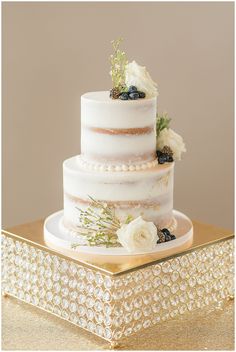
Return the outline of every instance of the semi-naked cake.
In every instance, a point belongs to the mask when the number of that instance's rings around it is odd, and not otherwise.
[[[150,221],[160,228],[173,227],[172,211],[173,207],[173,181],[174,163],[158,164],[156,153],[156,98],[123,101],[109,99],[109,92],[93,92],[84,94],[81,98],[81,155],[73,157],[65,161],[63,165],[64,191],[64,214],[63,223],[66,228],[76,231],[79,225],[79,218],[78,207],[84,209],[91,201],[88,196],[105,203],[110,207],[114,208],[118,218],[124,222],[128,214],[135,218],[141,215],[146,221]]]
[[[75,251],[83,247],[121,247],[128,252],[138,253],[156,250],[165,242],[178,243],[176,228],[178,224],[173,213],[173,184],[175,160],[181,159],[181,154],[186,150],[182,137],[173,131],[170,127],[170,120],[166,114],[157,115],[157,85],[151,78],[145,67],[140,66],[134,61],[130,63],[126,60],[125,53],[119,49],[120,40],[113,42],[114,52],[110,59],[113,88],[109,91],[90,92],[81,96],[81,154],[66,160],[63,165],[64,211],[58,222],[59,231],[62,238],[62,243],[68,242]],[[45,239],[53,239],[47,228],[47,219],[45,224]]]

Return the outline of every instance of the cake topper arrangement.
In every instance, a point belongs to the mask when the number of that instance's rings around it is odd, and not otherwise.
[[[110,91],[110,97],[113,99],[130,100],[134,100],[146,98],[150,98],[158,96],[157,85],[152,79],[150,75],[146,69],[146,67],[138,65],[135,61],[128,62],[125,52],[120,49],[120,45],[122,41],[122,37],[118,39],[113,41],[112,42],[114,53],[110,55],[110,61],[111,67],[110,74],[112,79],[113,87]]]

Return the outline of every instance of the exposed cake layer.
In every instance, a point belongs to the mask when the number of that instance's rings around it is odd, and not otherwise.
[[[65,161],[63,165],[64,199],[64,223],[73,228],[79,225],[79,208],[85,209],[90,203],[89,196],[99,201],[105,202],[109,206],[114,208],[117,216],[123,221],[126,219],[127,215],[131,215],[136,218],[140,215],[146,220],[154,222],[158,226],[163,227],[168,226],[172,220],[173,198],[173,183],[174,163],[169,164],[159,165],[149,169],[130,172],[126,171],[120,172],[105,171],[107,172],[86,171],[77,164],[77,158],[73,157]]]
[[[84,94],[81,98],[81,153],[87,161],[104,163],[105,164],[124,164],[141,163],[151,161],[155,159],[156,143],[156,134],[155,130],[156,116],[156,98],[124,101],[110,99],[108,90],[101,92],[93,92]]]

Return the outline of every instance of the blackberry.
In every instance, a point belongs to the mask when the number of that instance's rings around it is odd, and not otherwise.
[[[145,98],[146,96],[147,95],[143,92],[138,92],[139,96],[139,98]]]
[[[136,86],[131,86],[128,88],[128,92],[131,93],[137,92],[137,90]]]
[[[129,98],[129,97],[128,93],[124,92],[123,92],[119,95],[119,99],[124,100],[128,100]]]
[[[139,94],[136,92],[131,92],[133,93],[129,93],[129,98],[132,100],[137,100],[139,98]]]

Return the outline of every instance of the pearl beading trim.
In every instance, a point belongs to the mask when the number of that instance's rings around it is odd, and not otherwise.
[[[96,163],[92,163],[82,159],[83,158],[79,158],[78,161],[80,166],[85,169],[93,171],[98,171],[103,172],[107,171],[109,172],[134,171],[139,171],[149,169],[154,167],[158,165],[158,161],[156,158],[155,160],[140,164],[134,164],[130,165],[126,164],[116,165],[108,165]]]

